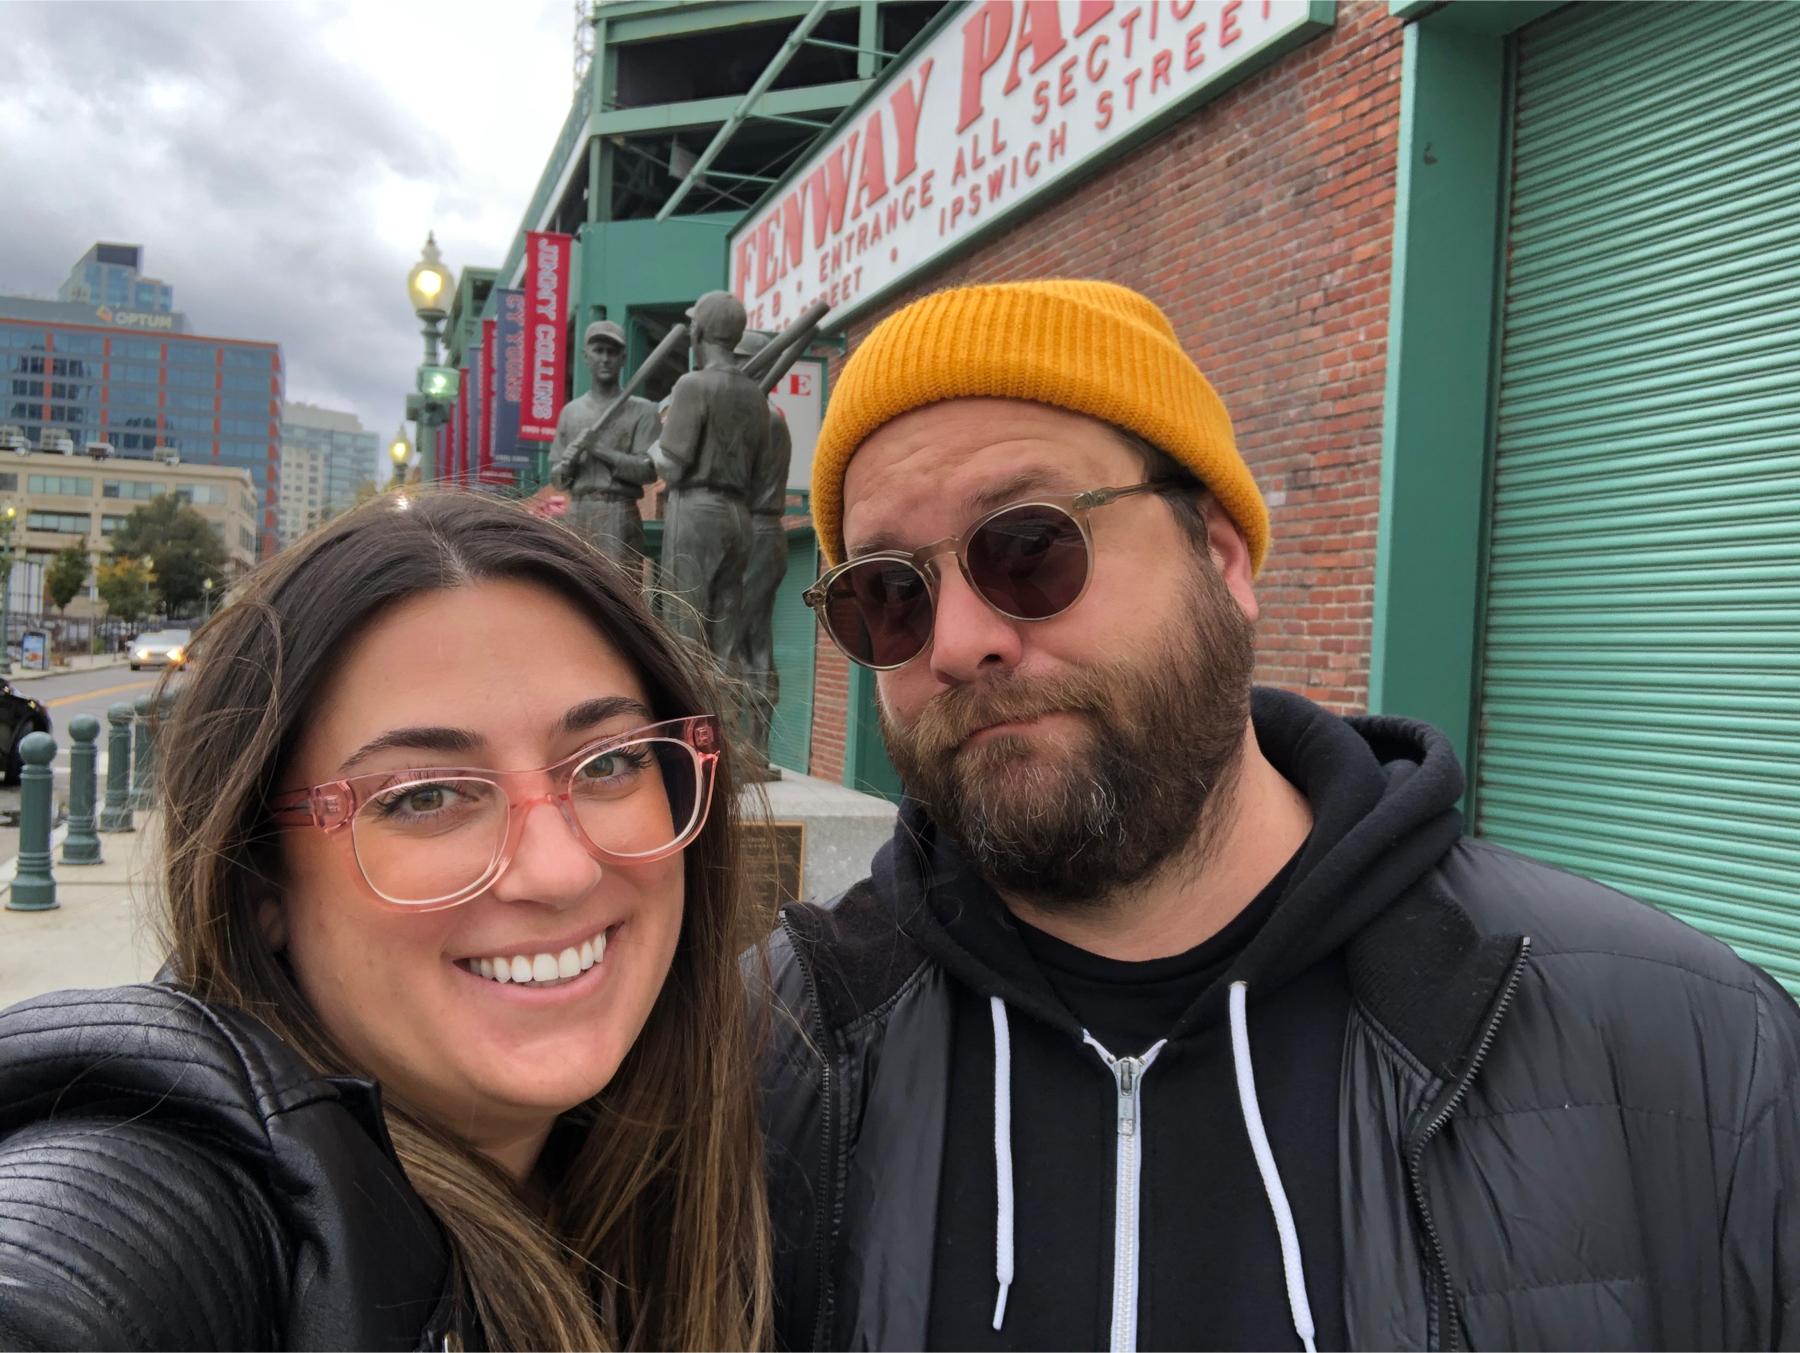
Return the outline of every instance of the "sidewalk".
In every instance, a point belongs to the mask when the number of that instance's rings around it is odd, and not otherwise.
[[[12,673],[7,679],[14,683],[43,679],[49,677],[126,666],[129,658],[124,654],[103,654],[99,655],[77,655],[44,671],[23,671],[15,661]]]
[[[159,969],[162,956],[147,924],[149,885],[155,874],[156,818],[140,813],[137,832],[101,835],[104,864],[74,867],[60,862],[63,827],[52,836],[59,909],[39,912],[0,911],[0,1009],[37,994],[68,987],[103,987],[147,980]],[[0,864],[0,885],[9,885],[17,867],[15,860]]]

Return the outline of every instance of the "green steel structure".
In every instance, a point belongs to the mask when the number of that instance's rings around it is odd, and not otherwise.
[[[591,321],[608,317],[627,330],[627,369],[636,369],[700,293],[726,287],[726,233],[749,208],[945,6],[938,0],[614,0],[592,6],[593,56],[510,246],[498,269],[465,269],[446,328],[451,365],[459,365],[479,319],[496,313],[491,288],[521,285],[526,233],[543,229],[575,237],[568,348]],[[772,730],[772,760],[802,772],[810,765],[815,627],[797,595],[816,575],[816,546],[810,529],[792,529],[789,568],[777,609],[776,650],[781,692]],[[859,778],[892,781],[878,738],[859,760]],[[585,391],[589,376],[579,359],[571,361],[571,397]],[[659,399],[677,373],[661,372],[642,393]],[[646,544],[655,553],[661,524],[649,522]]]
[[[1712,932],[1800,992],[1800,552],[1800,462],[1793,431],[1800,423],[1800,156],[1788,131],[1800,116],[1800,6],[1458,4],[1393,8],[1418,20],[1407,29],[1371,706],[1430,718],[1451,731],[1471,769],[1470,811],[1479,834],[1622,887]]]

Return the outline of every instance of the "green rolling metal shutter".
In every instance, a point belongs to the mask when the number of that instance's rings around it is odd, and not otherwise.
[[[1571,5],[1519,34],[1509,240],[1488,558],[1475,813],[1481,835],[1620,887],[1717,935],[1800,992],[1800,135],[1800,4],[1712,5]]]
[[[812,614],[801,595],[818,575],[815,538],[810,530],[789,534],[788,568],[778,590],[773,620],[774,657],[780,682],[779,698],[770,727],[770,760],[773,764],[805,773],[810,767],[816,630]]]

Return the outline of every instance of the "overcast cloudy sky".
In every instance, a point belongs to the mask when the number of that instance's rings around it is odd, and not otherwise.
[[[97,239],[144,245],[146,273],[173,285],[175,304],[197,332],[280,342],[284,350],[288,397],[353,411],[385,441],[399,424],[423,345],[403,285],[430,228],[451,267],[500,264],[570,105],[572,18],[570,0],[307,3],[47,3],[0,0],[0,294],[52,297],[76,259]]]

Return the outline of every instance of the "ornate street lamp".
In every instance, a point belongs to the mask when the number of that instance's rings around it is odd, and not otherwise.
[[[447,315],[454,292],[454,282],[450,271],[442,262],[433,233],[429,233],[420,258],[408,274],[408,298],[421,321],[425,345],[425,362],[418,371],[417,392],[407,397],[407,413],[417,422],[417,441],[422,450],[430,444],[429,430],[446,422],[457,392],[457,372],[439,365],[439,327]],[[426,466],[424,478],[433,478],[432,467]]]
[[[406,438],[403,425],[387,450],[393,466],[393,481],[399,483],[405,483],[406,474],[412,454],[412,445]]]
[[[209,576],[203,579],[202,584],[204,609],[203,614],[203,619],[210,619],[211,598],[215,585],[214,579]]]
[[[0,555],[3,555],[4,565],[0,572],[0,675],[11,675],[10,646],[10,583],[13,564],[13,538],[17,515],[17,507],[9,503],[0,514]]]

